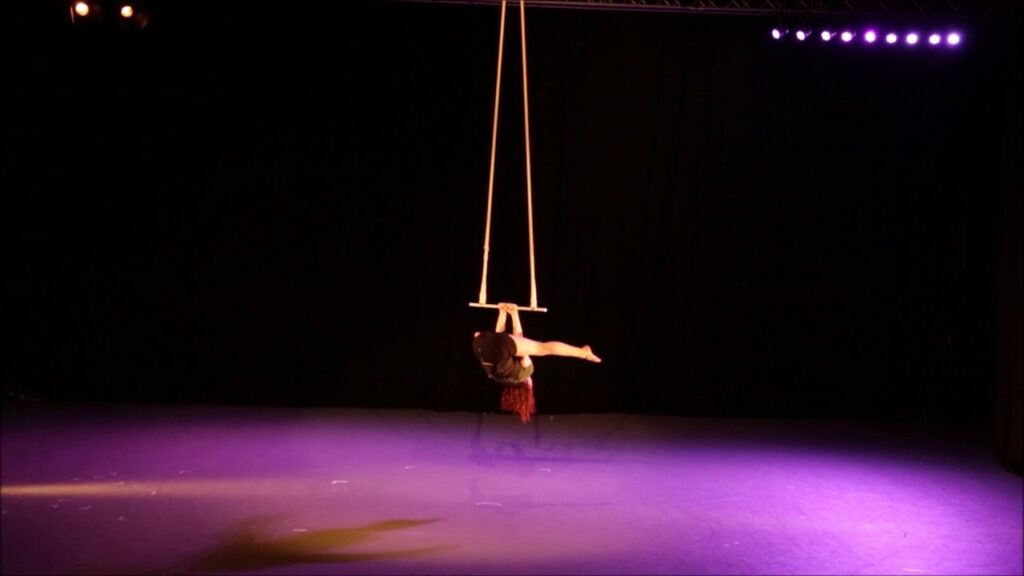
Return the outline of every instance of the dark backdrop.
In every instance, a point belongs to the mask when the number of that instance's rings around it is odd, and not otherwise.
[[[381,2],[290,2],[271,14],[235,3],[157,5],[142,35],[70,28],[58,3],[40,4],[32,19],[8,21],[3,113],[3,181],[5,244],[5,386],[10,393],[62,400],[123,400],[493,410],[498,398],[470,354],[471,331],[493,325],[494,312],[468,308],[479,288],[497,47],[498,7]],[[1019,161],[1019,122],[1008,63],[1012,29],[991,18],[965,14],[966,45],[954,52],[772,43],[762,18],[656,13],[530,9],[527,23],[538,292],[549,313],[523,315],[527,336],[590,344],[606,361],[600,366],[558,357],[537,359],[537,401],[542,412],[635,412],[706,416],[838,416],[988,422],[994,412],[999,304],[999,277],[1000,238],[1014,220],[1003,217],[1009,170]],[[491,248],[490,300],[529,301],[518,22],[510,12]]]

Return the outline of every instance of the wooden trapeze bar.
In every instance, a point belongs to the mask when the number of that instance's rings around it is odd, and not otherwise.
[[[548,312],[547,308],[534,306],[524,307],[526,306],[517,306],[518,311],[535,312]],[[470,302],[469,305],[470,307],[481,308],[487,308],[496,309],[500,306],[497,304],[493,304],[474,302]]]

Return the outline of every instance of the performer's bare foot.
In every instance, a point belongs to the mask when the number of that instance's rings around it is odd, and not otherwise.
[[[582,347],[586,355],[582,358],[592,362],[599,363],[603,361],[591,351],[591,347],[588,345]]]

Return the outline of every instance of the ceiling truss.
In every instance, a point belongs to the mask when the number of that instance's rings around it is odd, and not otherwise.
[[[964,16],[998,13],[1010,0],[524,0],[527,7],[540,7],[574,9],[678,12],[717,14],[760,15],[886,15]],[[402,0],[411,2],[457,4],[500,5],[502,0]],[[510,4],[519,4],[514,0],[508,0]]]

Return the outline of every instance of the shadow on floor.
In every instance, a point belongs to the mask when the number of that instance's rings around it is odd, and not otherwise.
[[[455,547],[454,545],[438,545],[410,548],[401,548],[372,552],[338,551],[380,538],[382,533],[413,528],[438,521],[438,519],[394,519],[348,528],[339,528],[313,531],[275,538],[267,535],[273,521],[268,517],[262,516],[242,520],[222,535],[222,542],[187,559],[182,565],[155,572],[160,574],[252,571],[306,564],[323,564],[413,557],[426,555]]]

